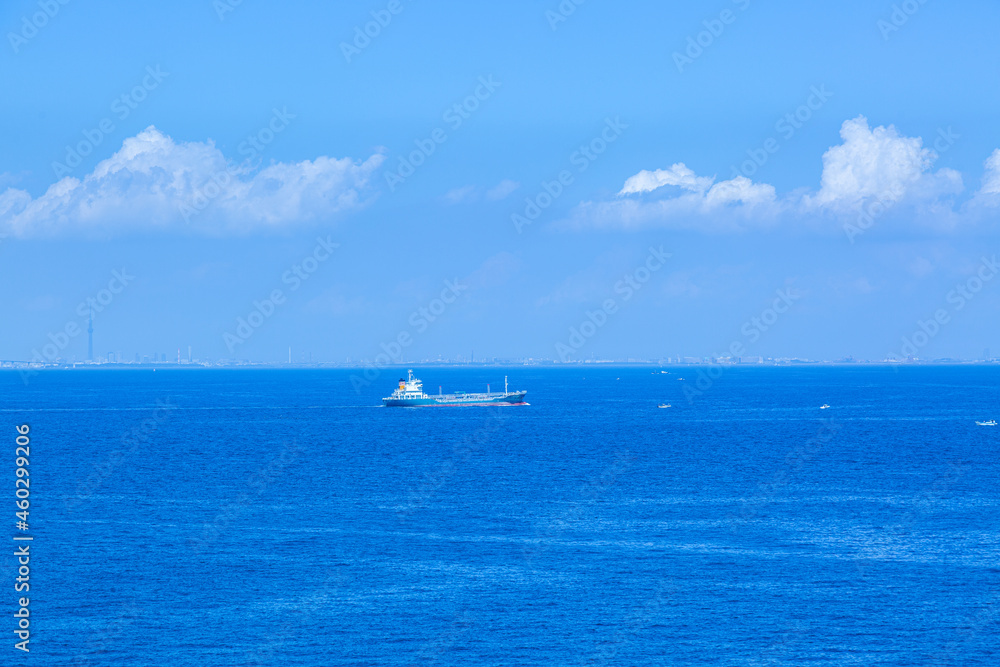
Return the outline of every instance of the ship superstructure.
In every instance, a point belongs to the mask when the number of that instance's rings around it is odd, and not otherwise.
[[[400,379],[397,389],[388,397],[383,398],[383,404],[387,407],[457,406],[496,405],[527,405],[524,400],[527,391],[509,391],[506,375],[504,392],[490,392],[488,385],[486,393],[476,393],[456,392],[452,394],[439,393],[436,397],[424,393],[422,381],[413,376],[413,371],[409,369],[407,379]]]

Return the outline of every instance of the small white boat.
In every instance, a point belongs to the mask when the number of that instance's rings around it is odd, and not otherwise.
[[[976,421],[976,424],[980,426],[996,426],[998,421],[994,420],[990,420],[988,421]]]
[[[669,408],[673,406],[670,404],[660,404],[659,403],[658,408]]]
[[[830,408],[830,405],[828,404],[822,404],[824,405],[820,406],[820,409],[826,409]]]

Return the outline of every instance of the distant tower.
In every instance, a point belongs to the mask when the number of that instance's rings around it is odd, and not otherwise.
[[[91,307],[88,328],[88,361],[93,361],[93,310]]]

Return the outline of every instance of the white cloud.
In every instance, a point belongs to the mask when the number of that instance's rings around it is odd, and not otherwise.
[[[864,115],[843,123],[840,133],[843,143],[832,147],[823,155],[823,169],[820,189],[815,195],[805,197],[802,202],[808,207],[835,209],[857,209],[867,200],[875,199],[899,202],[909,196],[924,197],[962,191],[961,176],[952,170],[942,170],[934,174],[928,172],[938,154],[924,147],[921,137],[902,137],[893,125],[870,128]]]
[[[983,185],[980,192],[985,195],[1000,195],[1000,149],[996,149],[985,162],[986,171],[983,178]]]
[[[471,185],[449,190],[444,196],[445,201],[450,204],[458,204],[463,202],[472,201],[476,199],[478,195],[478,187]]]
[[[0,195],[0,219],[6,219],[8,215],[21,211],[31,202],[31,197],[27,192],[20,190],[9,188]]]
[[[678,163],[665,170],[642,171],[627,180],[617,199],[603,202],[583,202],[575,210],[570,219],[560,225],[566,227],[637,228],[653,224],[664,224],[676,228],[721,231],[768,224],[780,209],[773,186],[754,182],[742,176],[716,183],[714,177],[699,177],[683,163]],[[658,199],[648,200],[641,197],[623,197],[629,194],[642,194],[657,190],[666,185],[675,185],[683,190],[678,194],[670,194]]]
[[[676,163],[666,170],[660,169],[653,171],[644,170],[627,179],[619,195],[638,194],[649,192],[667,185],[674,185],[693,192],[703,192],[713,185],[714,178],[708,177],[697,177],[694,172],[683,163]]]
[[[749,179],[741,175],[731,180],[718,183],[712,186],[705,196],[704,207],[708,209],[712,209],[733,204],[740,204],[751,206],[765,205],[775,202],[776,194],[773,186],[766,184],[755,184]]]
[[[92,172],[81,179],[64,177],[36,199],[23,190],[8,189],[0,197],[0,229],[21,237],[58,234],[181,228],[216,234],[235,233],[264,228],[280,228],[321,220],[364,205],[370,176],[384,159],[378,152],[362,162],[323,156],[295,163],[274,163],[260,169],[230,164],[212,142],[176,142],[152,126],[125,141],[119,151],[97,165]]]
[[[496,186],[487,191],[486,196],[488,200],[495,201],[502,200],[511,194],[520,187],[520,183],[507,179],[505,179]]]
[[[781,210],[777,202],[761,199],[758,203],[746,202],[726,207],[719,204],[725,197],[733,196],[730,187],[737,187],[727,181],[719,184],[718,196],[710,205],[704,196],[692,194],[679,197],[646,202],[632,199],[580,203],[568,219],[557,223],[558,228],[580,229],[588,227],[607,229],[637,229],[655,226],[711,232],[730,232],[750,228],[760,228],[772,226]],[[754,185],[751,191],[758,196],[771,186]]]
[[[952,196],[963,191],[962,175],[951,169],[930,170],[938,154],[924,147],[920,137],[904,137],[892,126],[870,128],[864,115],[844,122],[839,133],[843,142],[825,151],[819,190],[798,189],[779,198],[773,185],[754,182],[742,176],[716,183],[714,177],[699,176],[682,162],[665,169],[643,170],[627,179],[615,200],[580,203],[561,227],[633,228],[655,226],[708,231],[726,231],[773,226],[780,220],[794,218],[815,225],[831,218],[856,219],[862,208],[878,201],[883,209],[906,207],[920,214],[913,218],[939,228],[954,227],[958,221]],[[1000,149],[988,160],[983,192],[1000,193]],[[667,185],[678,188],[661,191]]]

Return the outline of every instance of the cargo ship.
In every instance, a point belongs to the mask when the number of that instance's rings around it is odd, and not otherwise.
[[[506,375],[504,392],[490,392],[487,384],[487,393],[477,393],[455,392],[454,394],[431,396],[424,393],[421,380],[414,378],[413,371],[409,370],[407,379],[400,379],[397,389],[388,397],[383,398],[383,406],[388,407],[458,406],[491,406],[528,405],[524,400],[527,391],[508,391]]]

